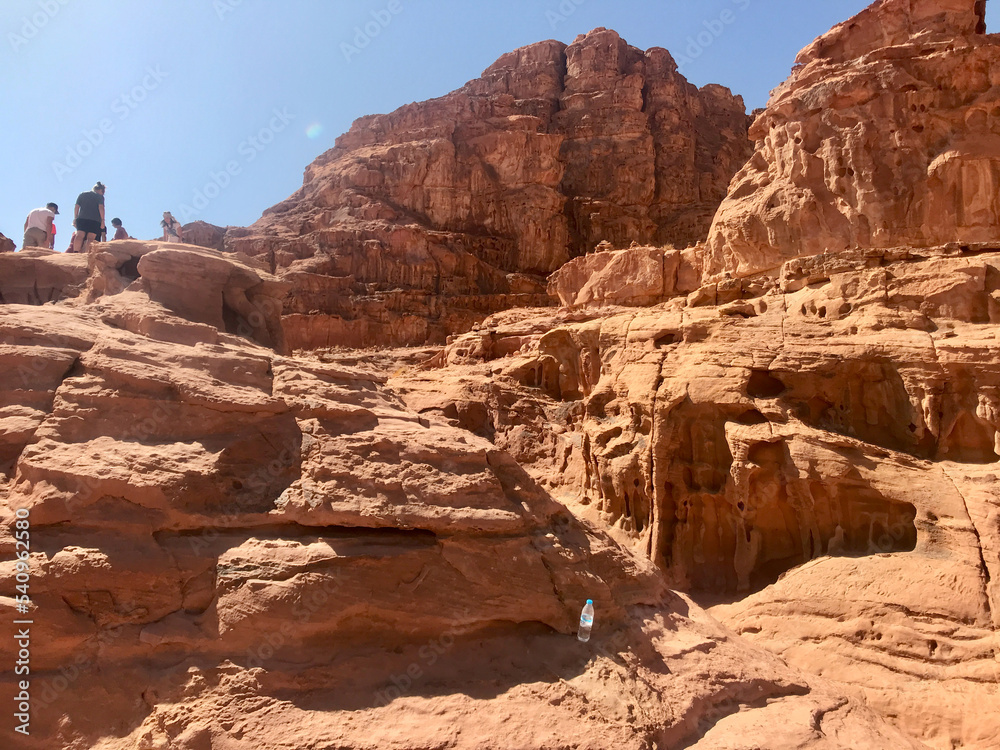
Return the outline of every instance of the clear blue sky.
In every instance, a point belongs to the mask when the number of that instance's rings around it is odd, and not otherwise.
[[[502,53],[551,37],[566,42],[598,25],[614,29],[636,47],[663,46],[677,57],[690,53],[682,72],[695,84],[720,83],[743,95],[749,109],[765,105],[769,91],[787,76],[796,53],[818,35],[867,6],[864,0],[538,0],[34,0],[3,0],[0,76],[2,119],[0,230],[19,244],[26,212],[51,200],[60,204],[58,250],[67,246],[76,196],[99,180],[107,184],[108,219],[118,215],[134,237],[158,237],[161,214],[167,209],[186,222],[196,218],[220,225],[248,225],[300,187],[304,168],[359,116],[390,111],[409,102],[440,96],[476,77]],[[345,48],[365,25],[378,31],[356,55]]]

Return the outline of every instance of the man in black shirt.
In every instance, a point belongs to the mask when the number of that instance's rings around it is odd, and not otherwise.
[[[74,225],[77,230],[74,237],[73,252],[87,252],[91,242],[100,237],[105,225],[105,201],[104,196],[106,187],[99,181],[91,191],[79,194],[75,207],[75,218]]]

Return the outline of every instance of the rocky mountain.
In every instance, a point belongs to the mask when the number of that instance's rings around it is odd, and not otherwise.
[[[32,251],[0,255],[0,615],[32,618],[32,732],[25,750],[364,748],[915,748],[992,750],[1000,744],[1000,240],[992,117],[1000,108],[1000,37],[987,35],[981,0],[881,0],[808,46],[741,144],[742,104],[721,89],[688,87],[660,49],[642,53],[601,29],[566,47],[550,41],[504,56],[480,78],[444,98],[364,120],[308,170],[304,188],[249,229],[228,229],[219,249],[137,242],[96,244],[87,258]],[[18,532],[30,518],[30,602],[16,600]],[[575,639],[577,616],[586,597],[598,606],[593,640]],[[711,200],[729,164],[736,174],[703,242]],[[0,660],[15,663],[15,640],[0,640]],[[0,691],[15,695],[15,675],[4,671]],[[371,340],[420,346],[350,348]],[[221,233],[203,226],[198,238],[213,245]],[[664,152],[685,156],[660,173]]]
[[[983,212],[971,224],[959,210],[994,202],[997,188],[986,180],[997,159],[978,113],[1000,108],[1000,94],[988,84],[1000,64],[998,38],[983,35],[982,3],[925,3],[880,2],[811,45],[755,124],[756,155],[737,177],[717,216],[707,247],[681,251],[651,247],[600,253],[570,262],[551,277],[550,290],[567,306],[558,311],[507,311],[458,338],[437,358],[440,369],[402,373],[392,382],[419,414],[444,416],[505,448],[541,483],[582,517],[612,529],[615,538],[654,561],[675,587],[694,592],[737,631],[808,671],[864,691],[870,704],[910,734],[935,747],[992,748],[1000,741],[1000,356],[1000,219]],[[917,234],[913,194],[927,188],[955,157],[956,142],[967,150],[947,192],[923,194],[927,233]],[[901,80],[937,81],[924,112]],[[895,127],[912,145],[899,153],[873,145]],[[867,186],[844,201],[827,188],[849,184]],[[883,225],[880,241],[863,232],[876,213]],[[846,231],[844,244],[831,245],[834,226]],[[839,158],[846,178],[825,170]],[[808,134],[823,134],[813,154]]]
[[[985,32],[985,2],[914,0],[910,2],[880,2],[816,40],[799,54],[791,78],[775,91],[767,109],[752,125],[755,153],[736,178],[712,225],[706,271],[739,276],[776,268],[794,257],[872,248],[917,247],[996,240],[1000,209],[995,198],[1000,181],[995,166],[1000,156],[1000,111],[997,107],[997,69],[1000,49]]]
[[[686,81],[666,49],[638,50],[610,30],[598,29],[568,45],[547,41],[508,53],[466,86],[441,98],[404,107],[390,114],[362,118],[306,171],[303,189],[270,210],[251,229],[228,232],[226,248],[266,259],[273,271],[294,284],[286,309],[286,332],[293,347],[348,345],[444,343],[445,336],[466,331],[488,313],[513,307],[548,305],[544,276],[604,241],[627,248],[632,242],[686,245],[702,240],[731,179],[751,153],[744,102],[719,85],[697,88]]]

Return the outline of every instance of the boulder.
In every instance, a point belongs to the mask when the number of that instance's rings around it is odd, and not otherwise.
[[[700,286],[702,248],[697,248],[681,251],[672,248],[633,247],[626,250],[609,250],[593,253],[570,261],[549,277],[548,288],[550,296],[557,297],[563,306],[593,305],[651,306],[677,296],[689,294]]]
[[[281,322],[282,304],[290,286],[260,268],[250,259],[186,244],[126,240],[93,245],[90,252],[91,276],[87,283],[87,302],[94,302],[103,297],[111,297],[127,290],[141,292],[148,300],[169,310],[187,322],[179,335],[186,336],[193,331],[188,323],[209,326],[219,331],[246,337],[268,347],[284,352],[286,344]]]
[[[183,235],[186,244],[195,245],[221,251],[225,250],[224,241],[228,228],[219,227],[200,220],[182,226]]]
[[[74,298],[81,294],[88,277],[87,257],[79,255],[69,255],[41,248],[33,248],[14,253],[0,253],[0,303],[32,305],[37,305]]]

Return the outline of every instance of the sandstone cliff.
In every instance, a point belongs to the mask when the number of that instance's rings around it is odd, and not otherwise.
[[[994,37],[985,35],[985,2],[970,0],[883,0],[822,37],[800,53],[790,79],[775,91],[766,111],[754,121],[750,134],[757,145],[753,157],[737,176],[712,225],[706,269],[710,274],[746,274],[779,267],[788,258],[851,249],[931,246],[953,241],[968,243],[1000,239],[1000,208],[995,199],[1000,183],[1000,115],[999,111],[1000,47]]]
[[[38,305],[50,302],[69,299],[79,295],[88,276],[87,258],[81,255],[66,254],[40,248],[32,248],[3,256],[2,264],[3,272],[0,276],[0,303]]]
[[[627,247],[631,242],[686,245],[703,239],[731,178],[751,154],[743,100],[720,86],[694,87],[680,75],[668,51],[656,48],[645,52],[630,46],[614,32],[599,28],[568,46],[551,40],[508,53],[465,87],[438,99],[404,107],[391,114],[363,118],[307,169],[302,190],[270,210],[252,228],[228,233],[227,248],[266,258],[274,271],[293,283],[286,329],[293,347],[441,342],[492,312],[512,307],[546,305],[544,276],[603,241]]]
[[[939,746],[990,748],[1000,739],[1000,641],[1000,493],[996,468],[1000,457],[1000,248],[943,248],[792,261],[772,288],[715,288],[645,310],[589,307],[543,314],[513,311],[495,316],[448,347],[440,370],[406,371],[392,381],[411,408],[488,436],[580,515],[612,528],[617,538],[657,562],[675,587],[738,600],[763,588],[762,592],[719,613],[734,626],[807,669],[869,689],[869,700],[908,731]],[[981,706],[972,719],[964,710],[971,704]]]
[[[806,48],[795,71],[755,123],[758,152],[736,179],[716,218],[705,253],[641,247],[578,258],[551,278],[551,289],[567,307],[559,311],[513,311],[497,314],[447,347],[431,369],[400,372],[392,382],[413,409],[488,436],[579,515],[611,528],[616,538],[655,561],[673,585],[699,592],[718,617],[797,666],[864,690],[870,703],[899,726],[937,748],[994,748],[1000,741],[1000,361],[1000,242],[996,232],[993,135],[975,128],[996,106],[991,82],[1000,70],[995,38],[983,36],[982,2],[880,2]],[[881,145],[893,132],[910,146],[896,151]]]
[[[156,243],[97,244],[87,260],[41,254],[0,255],[0,522],[0,552],[13,561],[13,513],[30,513],[39,710],[33,748],[553,748],[994,748],[1000,745],[1000,245],[995,233],[994,85],[1000,67],[977,0],[883,0],[810,45],[752,129],[758,146],[716,216],[707,245],[673,249],[703,213],[691,196],[645,203],[648,143],[659,165],[657,123],[690,123],[653,113],[658,69],[676,77],[665,51],[639,52],[602,29],[567,47],[548,42],[511,53],[458,93],[361,122],[309,170],[303,190],[248,230],[229,230],[222,252]],[[291,353],[296,346],[437,339],[468,325],[445,347]],[[694,111],[715,95],[738,136],[743,111],[726,93],[694,90],[672,77]],[[599,603],[594,642],[584,647],[572,635],[585,596]],[[590,154],[621,157],[630,177],[605,172]],[[716,167],[737,153],[736,138],[713,141]],[[495,309],[542,302],[543,282],[563,308]],[[13,590],[16,566],[2,562],[3,591]],[[599,239],[607,245],[547,272]],[[701,181],[699,200],[718,186],[716,174]],[[13,620],[14,601],[0,597],[0,615]]]
[[[239,258],[191,246],[135,242],[94,246],[85,294],[67,304],[0,306],[0,583],[3,620],[31,618],[31,732],[16,745],[27,750],[61,748],[275,749],[293,747],[391,748],[722,747],[748,731],[766,746],[788,748],[920,748],[858,702],[734,636],[687,598],[669,591],[655,567],[621,548],[604,531],[569,514],[502,449],[442,418],[422,416],[407,408],[387,383],[382,364],[359,354],[287,357],[250,340],[267,328],[237,321],[226,312],[237,287],[251,304],[280,291],[279,282]],[[15,518],[30,521],[30,608],[15,615]],[[591,644],[575,640],[576,617],[585,598],[594,598],[599,612]],[[0,658],[13,664],[12,638],[0,642]],[[2,694],[15,695],[13,673],[3,672]]]

